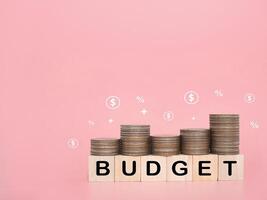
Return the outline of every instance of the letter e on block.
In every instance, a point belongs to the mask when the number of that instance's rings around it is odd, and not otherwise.
[[[218,180],[243,180],[244,176],[244,155],[219,155],[219,175]]]
[[[213,154],[209,154],[207,155],[193,155],[193,181],[217,181],[218,175],[218,155]]]
[[[115,175],[115,171],[114,173],[115,167],[114,168],[115,161],[115,157],[113,156],[96,156],[90,155],[89,158],[89,167],[88,165],[89,171],[89,181],[92,182],[98,182],[103,181],[107,182],[110,181],[114,181]]]

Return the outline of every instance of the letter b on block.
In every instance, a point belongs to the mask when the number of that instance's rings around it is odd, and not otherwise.
[[[114,156],[95,156],[91,155],[90,157],[89,155],[89,180],[90,182],[105,181],[114,181],[114,168],[115,160]]]

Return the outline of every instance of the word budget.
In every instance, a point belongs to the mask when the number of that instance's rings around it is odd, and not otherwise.
[[[181,129],[179,135],[162,135],[150,136],[150,125],[121,125],[120,139],[114,138],[97,138],[91,139],[91,153],[89,156],[89,181],[93,182],[102,181],[193,181],[212,181],[235,180],[242,180],[244,175],[244,155],[239,154],[239,115],[235,114],[210,114],[210,128],[195,128]]]

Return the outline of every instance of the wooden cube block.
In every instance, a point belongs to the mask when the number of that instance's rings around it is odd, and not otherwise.
[[[129,156],[117,155],[119,156],[115,156],[115,181],[140,181],[141,179],[141,160],[140,156]]]
[[[180,154],[182,155],[176,155],[167,157],[167,181],[192,181],[192,158],[193,156],[188,155],[184,155]]]
[[[244,176],[244,155],[219,155],[219,171],[218,180],[243,180]]]
[[[89,180],[90,182],[107,181],[114,181],[115,175],[115,157],[113,156],[96,156],[90,155],[88,159],[89,161],[89,166],[88,164],[89,172]]]
[[[193,155],[193,181],[216,181],[218,177],[218,155],[213,154],[209,154],[207,155]]]
[[[162,156],[150,155],[146,156],[141,156],[141,181],[166,181],[166,157]]]

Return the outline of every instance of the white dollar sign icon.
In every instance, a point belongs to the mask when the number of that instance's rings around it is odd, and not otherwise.
[[[165,121],[169,121],[173,120],[174,116],[174,113],[171,111],[167,111],[163,113],[163,118]]]
[[[74,149],[78,148],[79,144],[79,141],[75,138],[70,138],[69,140],[68,138],[67,144],[70,149]]]
[[[193,102],[195,98],[194,95],[195,94],[190,93],[189,96],[189,101],[192,102]]]
[[[192,90],[188,91],[187,91],[184,96],[184,99],[187,104],[194,104],[198,103],[199,99],[199,97],[198,93]]]
[[[116,105],[116,101],[113,97],[110,101],[112,107],[114,107]]]
[[[105,103],[107,108],[112,109],[110,110],[114,110],[117,109],[120,105],[120,98],[116,96],[110,96],[106,98],[106,102]]]

